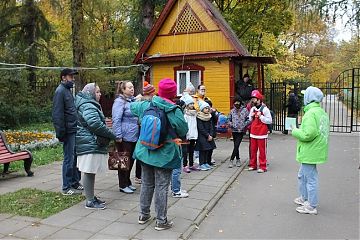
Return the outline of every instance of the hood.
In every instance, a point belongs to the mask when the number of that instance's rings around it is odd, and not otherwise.
[[[83,93],[84,92],[80,92],[76,95],[75,100],[75,104],[76,108],[78,108],[83,104],[87,103],[91,103],[95,105],[96,107],[100,108],[100,105],[94,98],[91,94]]]
[[[321,90],[318,88],[310,86],[310,87],[307,88],[304,95],[304,104],[305,106],[311,103],[312,102],[318,102],[318,103],[322,102],[322,100],[324,96]]]
[[[154,96],[152,100],[152,101],[154,105],[162,110],[166,111],[164,112],[169,112],[175,109],[176,107],[177,109],[177,105],[173,104],[172,104],[169,102],[158,96]]]

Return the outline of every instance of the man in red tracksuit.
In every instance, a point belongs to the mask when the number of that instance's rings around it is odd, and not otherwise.
[[[261,93],[257,90],[253,90],[251,96],[251,100],[254,106],[250,110],[249,118],[252,122],[250,128],[250,159],[248,171],[252,171],[257,169],[258,173],[263,173],[267,171],[266,149],[267,145],[268,132],[268,128],[267,124],[272,124],[272,119],[270,111],[263,102],[263,97]],[[259,169],[257,163],[257,153],[259,149]]]

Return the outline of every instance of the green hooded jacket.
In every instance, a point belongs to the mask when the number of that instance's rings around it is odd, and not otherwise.
[[[76,137],[76,151],[77,155],[92,154],[96,153],[99,154],[107,154],[108,150],[106,146],[102,147],[98,146],[96,140],[97,136],[101,136],[115,140],[116,138],[112,131],[106,127],[105,121],[105,117],[102,111],[99,103],[89,94],[85,94],[81,92],[77,94],[75,100],[75,104],[78,114],[78,121]]]
[[[156,150],[149,150],[138,141],[134,153],[134,158],[139,160],[149,165],[161,168],[175,169],[181,167],[182,157],[181,148],[173,142],[165,142],[164,146]],[[153,105],[165,111],[166,114],[171,125],[174,129],[178,137],[184,137],[188,131],[188,127],[187,123],[184,118],[183,114],[180,108],[174,104],[171,103],[158,96],[154,96],[152,101]],[[130,104],[130,109],[133,114],[139,118],[140,124],[142,119],[144,111],[150,106],[150,101],[142,101],[140,102],[134,102]],[[169,133],[166,139],[173,139]]]
[[[305,114],[304,114],[300,128],[293,129],[292,134],[298,141],[297,144],[297,153],[296,160],[301,163],[312,164],[318,164],[325,163],[328,158],[329,125],[329,118],[326,112],[323,110],[318,102],[312,102],[307,105],[304,109]]]

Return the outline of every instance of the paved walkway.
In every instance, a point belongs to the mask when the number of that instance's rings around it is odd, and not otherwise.
[[[265,174],[260,174],[253,172],[244,171],[232,185],[196,231],[192,235],[192,239],[359,239],[359,152],[360,148],[359,139],[359,134],[331,134],[329,142],[329,162],[318,166],[319,176],[319,198],[318,215],[302,215],[295,211],[296,206],[292,201],[298,194],[297,174],[299,165],[295,160],[295,152],[296,140],[290,136],[274,135],[269,143],[268,155],[270,159],[269,171]]]
[[[182,188],[188,190],[190,197],[185,199],[177,199],[169,197],[168,217],[174,221],[174,227],[170,230],[158,232],[154,228],[155,220],[145,225],[139,225],[137,221],[139,208],[139,189],[135,194],[127,195],[118,191],[117,176],[116,171],[110,171],[96,176],[95,193],[101,198],[107,201],[107,210],[89,210],[84,208],[84,201],[78,204],[46,219],[38,219],[4,214],[0,214],[0,238],[23,239],[148,239],[167,239],[188,238],[215,205],[228,188],[240,173],[244,167],[228,169],[228,162],[223,163],[228,157],[232,148],[232,141],[221,140],[217,142],[218,149],[213,153],[219,167],[210,171],[204,172],[182,173]],[[24,177],[18,177],[0,181],[0,195],[23,188],[35,188],[43,190],[59,191],[61,186],[61,162],[34,169],[36,175],[32,178]],[[242,146],[243,150],[249,148],[246,140]],[[242,159],[248,159],[245,151]],[[155,216],[153,205],[151,216]]]

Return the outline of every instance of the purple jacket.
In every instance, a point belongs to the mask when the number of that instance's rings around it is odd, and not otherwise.
[[[117,139],[121,138],[127,142],[137,142],[139,134],[138,118],[131,113],[130,108],[130,103],[133,102],[133,98],[127,98],[121,95],[115,99],[112,109],[112,121],[113,125],[112,127]]]

